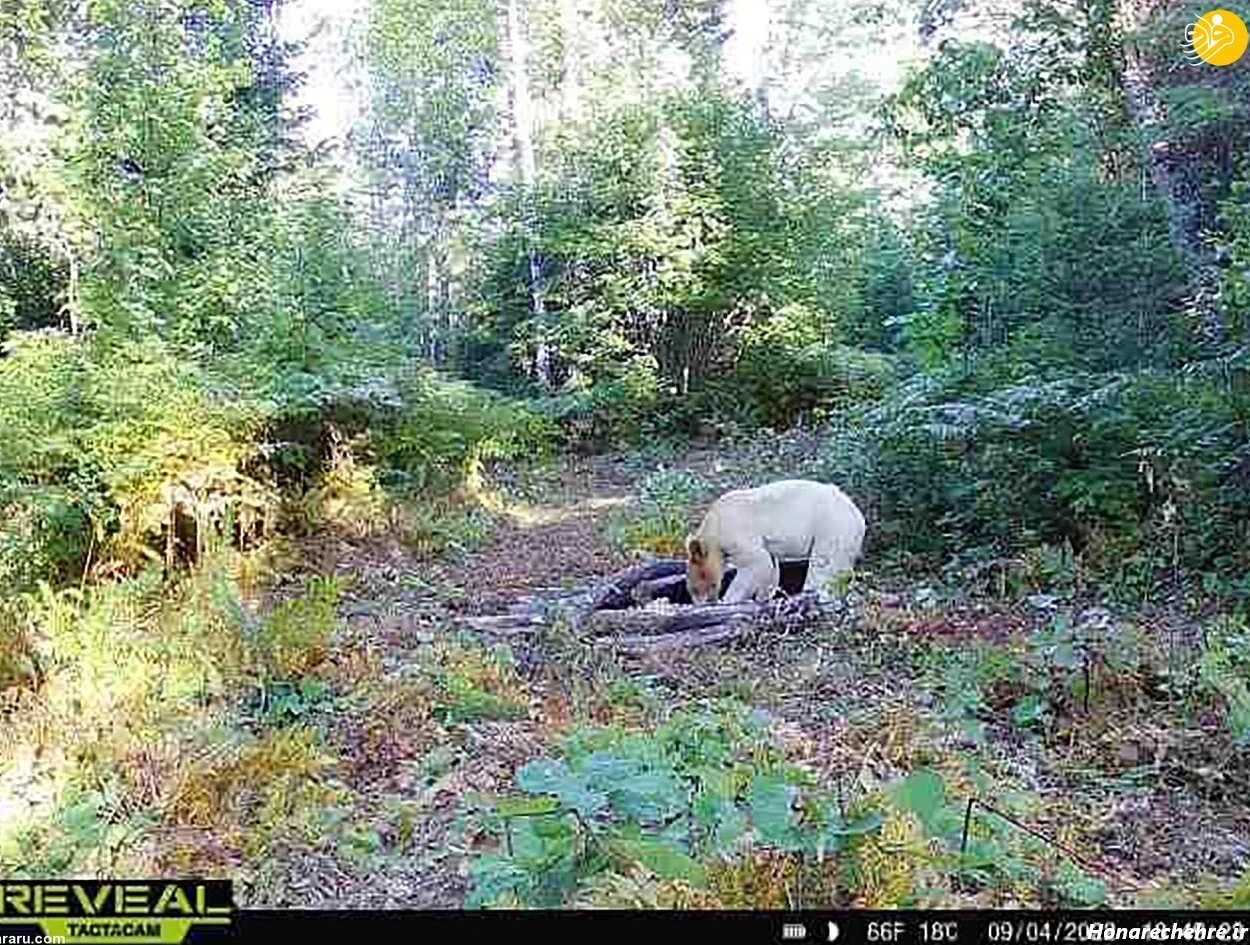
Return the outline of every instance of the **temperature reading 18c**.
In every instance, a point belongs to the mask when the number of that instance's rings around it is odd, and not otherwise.
[[[925,921],[920,923],[921,941],[925,943],[933,943],[933,945],[951,945],[958,942],[958,924],[953,921]]]

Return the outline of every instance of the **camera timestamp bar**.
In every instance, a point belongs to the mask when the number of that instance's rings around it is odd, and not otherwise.
[[[954,912],[901,912],[891,915],[856,913],[826,917],[815,923],[809,918],[782,923],[781,942],[834,942],[861,945],[1079,945],[1083,943],[1250,943],[1250,914],[1199,913],[1087,912],[1074,913]]]
[[[509,942],[538,935],[543,941],[593,941],[605,934],[656,945],[663,942],[774,945],[1065,945],[1092,943],[1210,943],[1214,945],[1250,945],[1250,912],[1104,911],[842,911],[762,912],[577,910],[573,911],[371,912],[255,912],[243,910],[235,913],[228,939],[270,941],[275,934],[292,935],[349,931],[361,940],[406,935],[473,937],[496,934]],[[213,930],[204,930],[202,940],[214,937]]]

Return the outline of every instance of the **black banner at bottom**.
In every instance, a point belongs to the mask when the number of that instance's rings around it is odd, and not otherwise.
[[[648,912],[613,911],[335,912],[237,910],[229,929],[196,931],[195,940],[260,940],[277,935],[350,935],[354,944],[400,936],[497,936],[511,941],[522,935],[593,942],[593,937],[622,934],[648,943],[698,941],[790,945],[829,943],[885,945],[1015,945],[1099,942],[1175,942],[1250,943],[1250,912],[1104,911],[1056,912],[993,911]]]
[[[96,895],[67,899],[50,883],[35,896],[0,897],[0,943],[97,943],[144,943],[148,945],[176,945],[230,941],[274,941],[296,936],[312,941],[331,935],[353,945],[413,937],[497,936],[501,941],[538,935],[545,941],[568,940],[599,945],[599,937],[623,935],[651,944],[698,941],[784,945],[1059,945],[1086,943],[1250,943],[1250,912],[1124,911],[805,911],[801,912],[623,911],[341,911],[232,909],[210,895],[219,884],[201,884],[199,898],[183,897],[187,910],[168,909],[175,897],[163,894],[153,907],[147,886],[130,885],[111,908],[107,883]]]

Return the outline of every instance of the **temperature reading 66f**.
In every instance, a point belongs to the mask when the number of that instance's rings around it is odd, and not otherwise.
[[[933,945],[954,945],[958,940],[958,924],[953,921],[927,921],[920,924],[921,940],[926,943],[933,943]]]

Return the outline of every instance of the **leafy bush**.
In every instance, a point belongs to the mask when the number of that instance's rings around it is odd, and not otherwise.
[[[328,698],[322,657],[335,621],[336,582],[313,578],[305,593],[260,616],[244,601],[243,577],[267,571],[267,553],[210,555],[196,572],[171,582],[154,569],[134,577],[57,591],[45,584],[0,613],[0,662],[4,661],[9,629],[20,632],[18,656],[39,667],[39,696],[6,717],[6,736],[17,755],[33,759],[28,802],[0,826],[0,869],[11,875],[64,875],[78,871],[122,872],[151,865],[139,859],[154,828],[183,827],[191,831],[158,846],[169,868],[197,868],[221,850],[204,850],[194,835],[211,823],[218,841],[237,853],[262,849],[271,836],[290,836],[292,829],[314,821],[332,793],[320,776],[328,763],[315,732],[297,723],[309,707]],[[261,723],[275,723],[255,737],[230,727],[230,720],[251,708],[258,683],[268,697]]]
[[[436,648],[432,659],[423,664],[424,675],[434,683],[435,693],[432,699],[432,717],[445,724],[491,720],[525,718],[528,712],[526,692],[514,666],[499,652],[488,652],[479,647],[444,646]]]
[[[228,512],[238,521],[249,514],[264,518],[273,499],[267,488],[239,471],[253,453],[262,414],[249,400],[230,397],[198,367],[157,342],[114,347],[78,342],[62,336],[19,336],[12,355],[0,361],[0,501],[6,512],[0,524],[0,581],[18,590],[44,578],[60,581],[78,577],[85,566],[136,568],[146,561],[160,560],[172,541],[180,538],[197,546],[179,552],[196,558],[209,536],[198,529],[229,530]],[[190,518],[191,535],[170,535],[179,514]]]
[[[1244,745],[1250,741],[1250,658],[1247,654],[1247,645],[1250,641],[1250,632],[1241,621],[1230,620],[1207,634],[1198,666],[1199,682],[1204,693],[1222,702],[1225,720],[1236,744]]]
[[[891,364],[884,356],[833,343],[822,329],[820,315],[798,306],[790,306],[745,331],[739,358],[726,385],[732,393],[745,399],[750,417],[759,424],[784,430],[803,415],[850,407],[857,403],[871,402],[882,394],[891,375]]]
[[[648,420],[656,415],[661,403],[661,394],[654,360],[647,358],[638,358],[630,361],[624,368],[602,378],[538,402],[538,409],[558,426],[566,443],[574,447],[595,449],[613,444],[635,442],[649,430]]]
[[[1012,889],[1028,886],[1037,889],[1047,884],[1047,873],[1041,863],[1056,852],[990,810],[973,808],[973,815],[969,820],[966,847],[964,840],[965,820],[969,818],[967,801],[952,797],[945,779],[936,770],[918,769],[894,785],[891,792],[894,806],[911,814],[922,827],[924,836],[935,843],[923,858],[949,867],[962,881],[972,886]],[[1057,870],[1058,880],[1055,891],[1073,905],[1085,906],[1101,904],[1107,892],[1100,881],[1093,880],[1064,859]],[[1019,817],[1022,798],[996,798],[995,807]]]
[[[477,906],[509,902],[544,907],[558,907],[593,877],[640,867],[661,880],[677,880],[699,887],[708,880],[707,858],[734,857],[750,847],[802,858],[830,857],[879,827],[881,817],[869,811],[846,819],[835,798],[817,790],[811,777],[787,765],[781,752],[768,738],[766,721],[738,706],[727,705],[679,714],[657,732],[635,734],[612,729],[577,731],[563,742],[561,757],[530,761],[516,772],[517,795],[476,797],[471,803],[474,818],[497,839],[497,851],[477,858],[470,867],[475,885],[467,904]]]
[[[305,595],[278,603],[257,630],[250,643],[265,676],[277,681],[289,683],[297,681],[319,665],[326,657],[336,625],[336,607],[341,591],[340,582],[332,577],[313,577],[308,580]]]
[[[1180,565],[1233,570],[1243,557],[1250,499],[1231,484],[1243,445],[1235,404],[1222,396],[1219,386],[1197,377],[1180,384],[1171,377],[1145,373],[1125,375],[1068,375],[1053,379],[1036,378],[984,393],[960,391],[955,383],[916,377],[878,405],[852,413],[829,437],[824,463],[829,475],[863,498],[874,524],[871,539],[883,546],[947,556],[979,545],[1017,551],[1043,543],[1102,553],[1104,571],[1121,581],[1150,582]]]
[[[547,419],[527,406],[480,390],[467,383],[448,381],[431,372],[422,372],[407,382],[402,389],[402,409],[391,415],[376,418],[372,437],[373,447],[394,484],[403,488],[441,490],[457,485],[486,461],[536,455],[553,446],[555,431]]]

